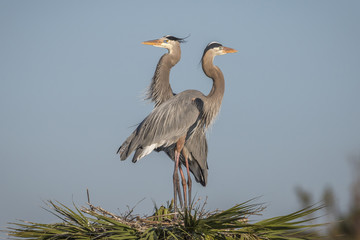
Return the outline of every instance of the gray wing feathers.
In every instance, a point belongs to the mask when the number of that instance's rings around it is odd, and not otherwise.
[[[185,145],[189,153],[189,167],[195,177],[196,181],[201,183],[205,187],[207,183],[208,170],[207,157],[208,149],[206,137],[205,133],[203,128],[201,128],[196,130],[196,131]]]
[[[170,145],[178,140],[182,136],[186,134],[188,130],[197,120],[199,115],[199,111],[196,106],[192,101],[190,94],[179,94],[169,100],[153,110],[152,112],[141,124],[138,135],[142,136],[143,140],[145,140],[145,144],[158,143],[162,141],[166,142],[166,146]]]
[[[131,145],[132,141],[134,138],[136,134],[136,129],[125,141],[119,148],[117,152],[117,154],[120,154],[120,158],[121,160],[125,160],[131,152],[129,152],[129,148]]]
[[[120,154],[121,159],[125,159],[135,150],[136,152],[132,161],[137,161],[139,156],[142,157],[143,151],[146,151],[146,155],[151,152],[155,148],[169,146],[177,141],[182,136],[186,135],[189,129],[197,123],[200,111],[192,100],[197,97],[201,97],[202,93],[192,90],[185,91],[173,97],[153,110],[140,124],[137,128],[120,147],[118,151]],[[155,147],[151,149],[150,145]]]

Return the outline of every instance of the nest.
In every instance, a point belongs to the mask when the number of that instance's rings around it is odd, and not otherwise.
[[[141,217],[133,213],[134,207],[123,214],[117,215],[91,203],[88,196],[88,203],[86,207],[79,208],[74,205],[72,209],[58,202],[48,201],[47,205],[51,209],[45,209],[63,221],[53,224],[34,223],[27,221],[20,221],[20,223],[9,223],[13,226],[4,231],[10,236],[20,239],[134,239],[160,239],[250,239],[310,239],[314,235],[303,232],[319,225],[309,224],[309,220],[300,219],[321,209],[324,206],[312,206],[287,215],[268,219],[252,223],[247,219],[251,216],[258,215],[264,208],[262,204],[253,204],[252,200],[236,205],[229,209],[225,210],[205,211],[206,200],[202,205],[198,202],[191,205],[189,209],[175,213],[172,202],[166,206],[156,207],[153,215]],[[302,237],[297,237],[300,233]]]

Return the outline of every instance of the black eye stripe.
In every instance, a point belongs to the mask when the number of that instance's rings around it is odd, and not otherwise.
[[[215,42],[211,42],[213,43],[208,44],[204,51],[204,55],[208,50],[218,47],[222,47],[222,44]]]
[[[221,44],[217,42],[212,42],[208,44],[203,53],[203,58],[204,56],[208,50],[218,47],[223,47],[222,44]]]
[[[205,47],[209,49],[213,48],[222,46],[223,45],[217,42],[213,42],[207,45],[209,46]]]

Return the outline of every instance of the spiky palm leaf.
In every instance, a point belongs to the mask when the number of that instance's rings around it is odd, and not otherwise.
[[[305,237],[296,237],[296,232],[310,229],[316,226],[309,224],[309,220],[303,220],[302,218],[319,210],[323,206],[313,206],[287,215],[264,220],[249,224],[248,217],[258,213],[263,209],[261,205],[251,203],[251,201],[244,202],[224,211],[205,212],[204,206],[200,207],[198,205],[182,212],[175,219],[172,210],[172,205],[170,204],[166,207],[155,208],[155,213],[149,217],[129,217],[129,214],[122,216],[117,216],[99,207],[95,207],[90,204],[90,208],[85,208],[79,209],[74,205],[75,211],[60,203],[49,202],[50,212],[63,221],[61,223],[49,224],[45,224],[22,221],[19,223],[9,223],[14,227],[8,227],[7,231],[8,235],[17,239],[42,239],[46,240],[67,239],[144,239],[148,240],[177,239],[203,239],[207,240],[216,239],[242,239],[246,240],[259,239],[309,239],[313,236]]]

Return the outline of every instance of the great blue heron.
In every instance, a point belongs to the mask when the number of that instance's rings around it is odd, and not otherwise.
[[[210,93],[206,96],[199,91],[195,90],[187,90],[180,93],[171,98],[154,109],[138,126],[135,130],[120,147],[118,151],[120,155],[121,160],[125,160],[134,150],[135,152],[132,161],[136,162],[143,157],[147,155],[157,148],[166,148],[174,145],[175,163],[173,175],[174,199],[174,205],[176,209],[177,187],[179,180],[178,171],[180,154],[183,149],[185,142],[192,138],[193,133],[200,129],[207,129],[212,123],[219,111],[224,93],[225,83],[223,75],[221,71],[218,67],[213,65],[213,60],[215,56],[236,52],[236,50],[223,46],[219,43],[215,42],[211,42],[207,46],[204,51],[202,58],[202,67],[205,74],[214,81]]]
[[[150,99],[155,103],[155,107],[159,106],[166,101],[175,95],[172,90],[169,80],[170,72],[171,68],[177,64],[181,57],[181,52],[180,43],[184,42],[184,38],[179,38],[168,35],[158,39],[142,42],[145,44],[168,49],[168,52],[163,55],[162,56],[157,64],[155,72],[148,90],[146,99]],[[195,180],[205,186],[207,182],[208,169],[207,158],[207,143],[205,133],[202,128],[193,133],[193,137],[186,142],[183,150],[181,153],[180,158],[179,169],[182,180],[184,198],[185,206],[187,206],[186,185],[186,181],[181,166],[180,162],[186,167],[188,178],[187,184],[188,186],[188,194],[189,202],[191,202],[191,189],[192,183],[189,171],[193,173]],[[174,145],[171,147],[154,149],[157,151],[165,151],[172,160],[175,160]],[[177,186],[181,206],[183,206],[181,194]],[[189,161],[184,161],[186,157]]]

